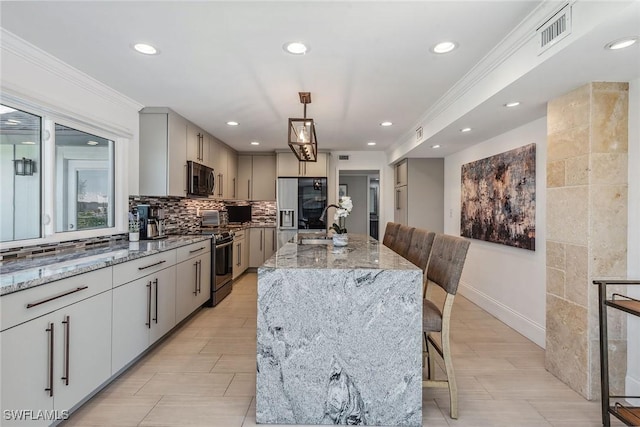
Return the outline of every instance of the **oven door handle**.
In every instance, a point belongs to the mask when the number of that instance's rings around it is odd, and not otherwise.
[[[223,248],[229,246],[233,244],[233,241],[231,241],[220,245],[216,245],[215,248],[216,249]]]

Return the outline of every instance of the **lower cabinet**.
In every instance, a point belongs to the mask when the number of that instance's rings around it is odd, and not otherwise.
[[[234,237],[233,250],[233,278],[234,280],[246,271],[249,265],[250,247],[249,230],[242,230],[237,232]]]
[[[3,426],[22,425],[49,425],[57,418],[62,419],[65,413],[92,392],[111,376],[111,292],[107,291],[59,309],[53,312],[1,332],[2,354],[0,387],[2,391]]]
[[[113,289],[113,326],[112,359],[112,374],[116,373],[172,328],[176,323],[176,307],[175,303],[176,287],[176,266],[172,266]]]
[[[276,234],[276,228],[272,227],[259,227],[250,229],[250,252],[249,267],[256,268],[260,266],[276,252],[277,239]]]
[[[206,253],[179,263],[176,268],[176,295],[175,299],[176,323],[180,322],[208,300],[210,296],[211,255],[209,250]]]

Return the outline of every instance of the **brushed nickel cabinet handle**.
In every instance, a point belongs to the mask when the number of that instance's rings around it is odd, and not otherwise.
[[[276,249],[276,232],[274,227],[272,230],[272,250],[275,251]]]
[[[158,281],[157,277],[154,281],[155,287],[155,318],[153,319],[156,324],[158,323]]]
[[[260,242],[259,250],[262,251],[263,249],[263,231],[265,230],[261,229]]]
[[[144,324],[150,329],[151,327],[151,292],[152,294],[151,286],[152,282],[150,280],[149,283],[146,285],[148,289],[147,311],[147,322]]]
[[[198,293],[198,261],[197,261],[193,264],[195,267],[196,272],[195,279],[195,286],[194,295],[197,295]]]
[[[246,181],[248,181],[247,196],[247,198],[250,199],[252,198],[251,193],[251,181],[250,179]]]
[[[64,353],[64,374],[61,378],[68,387],[69,383],[69,377],[70,355],[70,316],[67,315],[62,323],[65,327]]]
[[[201,251],[202,250],[206,248],[204,247],[200,247],[200,248],[189,251],[189,255],[190,254]]]
[[[162,264],[166,262],[166,260],[163,260],[158,262],[142,267],[138,267],[138,270],[142,270],[156,266]]]
[[[49,392],[49,396],[53,397],[54,386],[53,382],[54,354],[54,324],[50,322],[46,330],[48,337],[49,348],[48,361],[48,387],[44,390]]]
[[[232,198],[236,199],[236,178],[233,178],[232,183],[233,181],[233,193]]]
[[[199,260],[198,263],[198,293],[201,293],[202,272],[202,260]]]
[[[74,289],[67,291],[61,293],[35,302],[33,303],[28,303],[26,306],[27,309],[43,304],[74,293],[84,290],[88,288],[88,286],[81,286]]]

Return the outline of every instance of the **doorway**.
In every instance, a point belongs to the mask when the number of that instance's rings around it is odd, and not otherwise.
[[[349,233],[366,234],[378,240],[379,226],[379,213],[380,175],[378,170],[339,170],[339,177],[338,196],[346,195],[351,197],[353,204],[353,209],[346,221],[346,227]]]

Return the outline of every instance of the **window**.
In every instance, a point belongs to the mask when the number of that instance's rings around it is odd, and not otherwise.
[[[55,171],[56,193],[55,202],[56,232],[63,232],[114,227],[114,141],[103,138],[58,124],[55,124]]]
[[[41,217],[42,208],[41,185],[41,144],[42,118],[36,115],[0,104],[0,198],[1,202],[0,213],[0,242],[38,238],[42,236]]]

